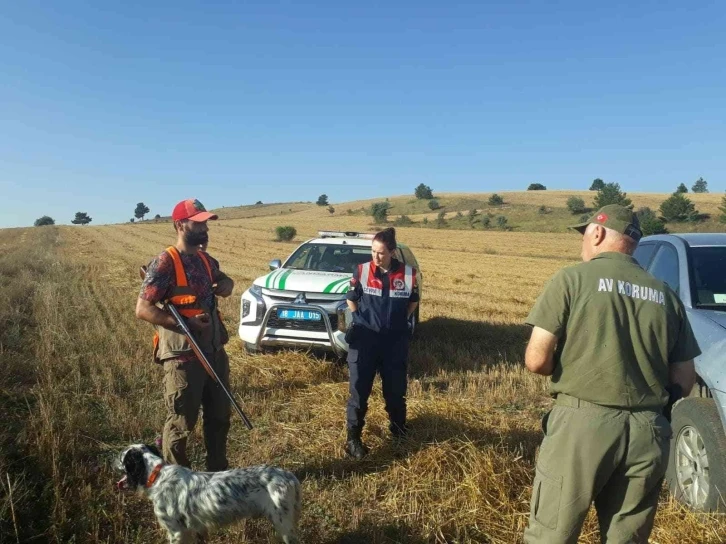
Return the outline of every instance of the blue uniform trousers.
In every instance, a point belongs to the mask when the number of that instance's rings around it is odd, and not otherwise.
[[[406,418],[407,366],[409,343],[409,334],[405,333],[377,333],[363,327],[358,336],[349,348],[347,361],[349,366],[349,398],[347,406],[347,428],[361,430],[365,423],[365,417],[368,407],[368,401],[376,373],[381,376],[383,394],[392,432],[404,429]]]

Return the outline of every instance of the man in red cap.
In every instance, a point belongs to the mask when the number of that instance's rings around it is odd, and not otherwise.
[[[233,293],[233,280],[220,271],[219,262],[200,249],[208,244],[208,221],[218,219],[217,215],[207,212],[199,200],[189,199],[178,203],[173,210],[172,217],[177,236],[176,244],[166,249],[149,264],[136,305],[136,317],[154,325],[156,330],[154,338],[154,361],[164,366],[164,398],[168,413],[162,436],[163,453],[166,461],[191,468],[186,453],[187,438],[197,422],[200,407],[203,407],[203,430],[207,454],[206,467],[208,471],[218,471],[227,469],[226,445],[230,422],[230,403],[224,392],[206,373],[171,314],[162,310],[157,304],[166,301],[172,303],[185,318],[190,329],[222,382],[228,387],[229,365],[224,346],[229,338],[216,306],[216,296],[228,297]]]

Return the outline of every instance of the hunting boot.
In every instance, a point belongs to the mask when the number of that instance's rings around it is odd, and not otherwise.
[[[345,447],[345,452],[350,456],[358,460],[360,460],[368,454],[369,450],[361,441],[361,437],[362,429],[359,427],[354,427],[352,428],[348,428],[347,433],[347,441]]]
[[[389,430],[395,439],[403,439],[407,437],[409,431],[409,427],[406,423],[401,424],[390,422],[389,426]]]

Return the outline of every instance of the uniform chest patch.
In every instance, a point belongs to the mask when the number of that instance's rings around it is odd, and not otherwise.
[[[393,285],[394,289],[399,290],[401,290],[405,288],[405,281],[399,278],[397,278],[393,280]]]

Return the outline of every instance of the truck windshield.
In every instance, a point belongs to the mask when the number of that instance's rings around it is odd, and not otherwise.
[[[283,267],[304,270],[353,273],[357,265],[371,260],[371,251],[369,247],[310,243],[302,245],[286,262]]]
[[[712,309],[726,311],[726,246],[714,246],[710,247],[691,247],[696,302],[697,306]]]

